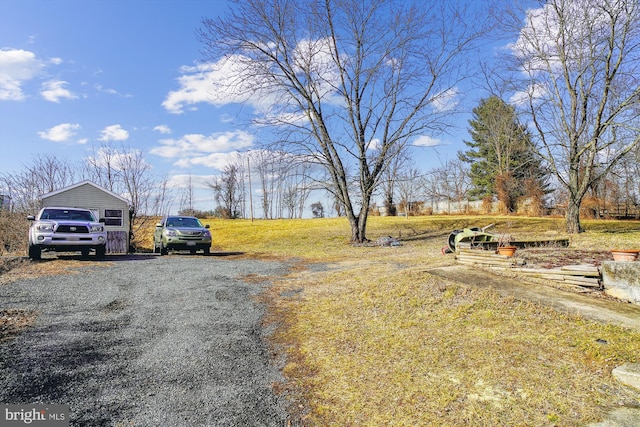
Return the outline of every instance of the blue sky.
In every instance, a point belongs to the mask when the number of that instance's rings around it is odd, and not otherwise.
[[[225,10],[228,4],[221,0],[0,0],[0,171],[13,173],[20,170],[38,154],[55,154],[80,166],[91,148],[103,144],[123,144],[130,148],[142,150],[157,176],[178,176],[211,177],[223,166],[229,152],[255,147],[255,136],[232,120],[238,105],[210,103],[207,99],[208,79],[200,51],[202,47],[195,34],[203,17],[213,17]],[[468,137],[466,131],[468,116],[462,116],[453,135],[438,136],[439,147],[422,147],[415,153],[416,166],[424,170],[454,158],[456,152],[465,148],[462,139]],[[210,196],[203,196],[199,209],[215,208]]]

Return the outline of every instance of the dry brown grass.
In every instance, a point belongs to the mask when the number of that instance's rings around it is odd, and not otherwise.
[[[640,362],[640,333],[592,322],[532,303],[503,297],[492,291],[451,283],[429,274],[422,268],[406,268],[366,262],[346,262],[327,272],[295,275],[271,290],[271,320],[280,325],[273,338],[279,350],[286,352],[288,362],[284,370],[291,387],[303,396],[308,407],[305,419],[308,425],[348,425],[369,426],[392,425],[548,425],[579,426],[600,418],[607,409],[620,404],[639,405],[640,396],[618,386],[609,374],[612,368],[626,362]]]
[[[26,214],[18,213],[12,213],[6,210],[0,209],[0,255],[11,254],[26,254],[27,246],[27,240],[28,230],[30,223],[26,218]]]
[[[4,256],[0,258],[0,286],[20,279],[27,279],[51,275],[68,274],[80,274],[84,269],[110,265],[110,262],[98,261],[93,261],[78,259],[74,259],[74,257],[44,257],[39,261],[32,261],[25,257]]]
[[[262,297],[269,307],[267,322],[274,326],[272,338],[276,351],[287,356],[284,372],[288,383],[278,386],[299,395],[298,407],[306,425],[397,425],[493,425],[578,426],[599,419],[606,410],[623,404],[640,406],[640,395],[620,387],[611,379],[610,369],[625,362],[640,362],[640,333],[571,316],[540,305],[501,296],[492,291],[446,281],[427,273],[428,268],[453,264],[453,256],[443,256],[440,251],[452,229],[495,223],[494,231],[511,233],[516,239],[564,237],[562,219],[509,217],[448,217],[370,218],[369,239],[390,235],[403,241],[401,247],[353,246],[348,244],[349,230],[345,219],[253,221],[241,220],[206,220],[211,226],[216,251],[241,252],[251,256],[300,259],[299,267],[270,287]],[[601,262],[612,248],[640,248],[640,222],[584,221],[588,232],[572,237],[570,249],[548,248],[538,254],[538,259],[571,264],[597,259]],[[246,276],[247,282],[262,282],[263,277]]]
[[[495,231],[508,232],[518,239],[565,237],[559,220],[500,217],[438,217],[434,218],[372,218],[369,238],[390,235],[402,239],[403,247],[355,247],[345,244],[344,233],[312,221],[283,224],[278,222],[244,223],[218,234],[220,247],[262,252],[272,248],[280,254],[328,264],[323,268],[311,268],[296,272],[271,289],[267,299],[271,308],[269,320],[278,326],[273,338],[277,348],[288,356],[284,371],[289,381],[285,388],[301,394],[301,414],[308,425],[537,425],[582,425],[601,418],[606,411],[621,404],[640,405],[640,396],[617,385],[610,375],[611,368],[626,362],[640,362],[640,333],[623,328],[597,323],[528,302],[502,297],[495,292],[453,283],[429,274],[427,268],[454,263],[453,258],[441,255],[440,251],[451,229],[496,223]],[[571,248],[536,249],[538,259],[562,265],[611,259],[608,251],[612,246],[640,247],[640,222],[587,223],[593,230],[571,238]]]

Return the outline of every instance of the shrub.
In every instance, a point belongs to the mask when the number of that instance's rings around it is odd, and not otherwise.
[[[10,254],[21,255],[25,254],[27,249],[27,245],[29,222],[26,218],[27,213],[19,212],[12,212],[5,210],[0,210],[0,255]]]

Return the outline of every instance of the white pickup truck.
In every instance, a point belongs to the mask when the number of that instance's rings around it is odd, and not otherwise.
[[[97,258],[103,258],[106,253],[107,234],[103,223],[97,220],[89,209],[61,207],[45,207],[36,216],[30,215],[26,218],[33,222],[30,227],[28,237],[28,254],[30,258],[36,260],[41,259],[42,250],[51,250],[64,252],[71,251],[80,251],[83,257],[88,256],[93,249]]]

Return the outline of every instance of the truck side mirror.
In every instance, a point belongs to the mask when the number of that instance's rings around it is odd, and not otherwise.
[[[31,221],[34,221],[35,220],[35,216],[33,215],[28,215],[26,218]]]

